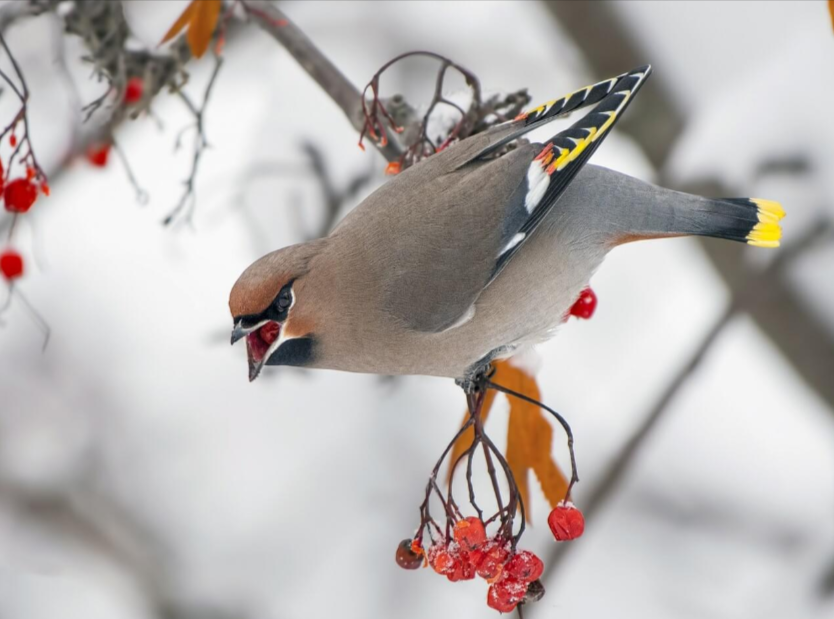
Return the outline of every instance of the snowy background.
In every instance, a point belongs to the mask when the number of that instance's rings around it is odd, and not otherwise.
[[[189,151],[171,152],[176,133],[190,121],[175,98],[161,95],[153,107],[165,128],[145,117],[122,127],[117,135],[151,201],[140,207],[118,161],[101,170],[78,160],[52,184],[52,197],[38,203],[15,237],[31,267],[20,287],[53,327],[52,341],[43,355],[40,336],[18,303],[4,316],[0,336],[0,618],[11,619],[491,617],[483,581],[452,584],[428,571],[403,572],[393,562],[394,547],[417,525],[422,488],[432,465],[460,422],[465,402],[451,380],[415,377],[386,381],[372,376],[273,369],[249,385],[243,349],[229,347],[228,291],[242,269],[265,252],[300,239],[318,226],[320,194],[304,167],[303,142],[320,147],[338,185],[372,169],[376,174],[365,194],[384,181],[382,157],[356,148],[356,135],[337,108],[273,40],[253,26],[231,42],[206,120],[211,147],[200,170],[194,227],[163,228],[159,223],[174,205],[189,166]],[[548,592],[529,617],[821,618],[834,616],[834,412],[753,320],[742,312],[724,329],[638,453],[637,461],[546,583]],[[779,199],[786,206],[785,244],[834,213],[834,35],[824,2],[617,2],[612,9],[627,36],[639,40],[658,82],[684,114],[685,125],[665,166],[658,170],[623,131],[614,131],[593,161],[651,181],[719,181],[739,194]],[[571,322],[541,350],[543,396],[573,424],[582,480],[574,495],[580,507],[646,414],[725,310],[731,293],[698,242],[679,239],[629,245],[615,250],[592,282],[601,302],[593,321]],[[442,52],[477,73],[488,91],[528,88],[537,102],[551,99],[594,81],[593,67],[566,27],[541,2],[286,2],[283,9],[356,84],[362,84],[390,57],[415,48]],[[16,25],[7,34],[33,89],[31,125],[43,164],[54,167],[70,145],[73,109],[54,64],[55,52],[76,58],[81,47],[49,48],[56,24],[43,17]],[[834,332],[834,250],[830,244],[805,255],[788,272],[800,298]],[[153,45],[182,10],[182,2],[128,2],[134,31]],[[416,62],[390,77],[384,87],[419,102],[434,74]],[[546,558],[555,546],[545,526],[546,503],[533,482],[532,528],[522,543]],[[803,158],[802,176],[760,173],[775,153]],[[502,399],[487,428],[502,445],[507,407]],[[97,93],[81,67],[74,69],[85,101]],[[192,67],[196,93],[212,68],[206,60]],[[771,258],[746,249],[743,258],[754,271]],[[560,438],[555,457],[568,464]],[[1,97],[3,119],[14,108]]]

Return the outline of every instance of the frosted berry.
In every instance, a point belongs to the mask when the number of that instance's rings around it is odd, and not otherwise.
[[[518,603],[517,601],[513,602],[508,599],[501,597],[496,589],[496,584],[489,587],[487,595],[487,605],[492,608],[502,613],[508,613],[513,611],[516,607]]]
[[[545,593],[545,589],[540,580],[536,580],[529,583],[528,586],[527,591],[523,600],[523,603],[532,603],[541,600]]]
[[[583,534],[585,525],[583,513],[571,503],[561,503],[553,509],[548,517],[548,524],[554,536],[557,541],[564,541],[576,539]]]
[[[527,551],[521,551],[510,558],[504,567],[504,573],[507,577],[528,583],[537,580],[543,573],[544,567],[543,563],[534,553]]]
[[[505,576],[492,585],[498,598],[513,603],[517,603],[523,600],[526,594],[528,587],[528,583]]]
[[[454,569],[455,565],[455,558],[445,545],[436,544],[429,549],[427,556],[429,564],[435,572],[442,575],[446,575]]]
[[[87,151],[86,156],[88,161],[93,165],[97,167],[105,167],[108,161],[111,147],[110,144],[101,144],[90,147]]]
[[[4,191],[5,207],[7,211],[18,213],[24,213],[28,211],[34,203],[38,195],[38,188],[30,181],[24,178],[20,178],[11,181],[5,186]]]
[[[476,566],[476,571],[478,575],[487,580],[491,580],[499,576],[509,555],[506,541],[498,539],[496,540],[491,540],[479,551],[484,554]]]
[[[590,319],[593,315],[597,306],[597,297],[590,287],[583,290],[576,302],[573,305],[570,310],[570,314],[582,319]]]
[[[412,540],[408,539],[405,539],[398,545],[395,557],[397,565],[404,569],[412,570],[417,569],[423,564],[423,556],[415,551],[412,546]]]
[[[464,551],[472,551],[478,549],[486,543],[486,533],[483,523],[476,517],[468,517],[458,521],[455,526],[454,533],[455,540],[461,547]]]
[[[124,95],[124,101],[128,104],[133,104],[137,103],[142,99],[144,92],[144,80],[139,77],[132,77],[127,82]]]
[[[474,566],[472,566],[466,553],[458,553],[453,559],[453,563],[452,568],[448,571],[446,575],[449,581],[454,582],[474,579],[476,572]]]
[[[20,277],[23,275],[23,260],[19,253],[12,249],[6,249],[0,256],[0,272],[6,280],[11,281]]]

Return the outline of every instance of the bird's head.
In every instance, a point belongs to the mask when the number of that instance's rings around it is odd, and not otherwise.
[[[264,365],[285,365],[304,366],[310,363],[315,352],[314,324],[305,310],[311,304],[305,302],[304,283],[312,259],[317,251],[315,242],[287,247],[271,253],[261,258],[245,270],[232,288],[229,303],[234,325],[231,337],[231,344],[245,338],[247,348],[249,368],[249,380],[253,381],[259,374]]]

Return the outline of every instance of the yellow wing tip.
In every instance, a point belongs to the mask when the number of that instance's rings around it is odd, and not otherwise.
[[[750,199],[757,206],[759,219],[760,222],[775,223],[782,219],[786,214],[784,209],[780,203],[772,200],[758,199]]]

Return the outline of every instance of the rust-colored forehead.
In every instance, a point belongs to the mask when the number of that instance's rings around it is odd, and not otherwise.
[[[254,265],[242,274],[233,287],[230,294],[229,303],[230,310],[233,317],[263,313],[272,302],[285,284],[292,280],[292,276],[285,272],[270,272],[259,269],[253,269]]]
[[[284,285],[302,276],[307,272],[311,258],[318,252],[319,245],[316,241],[289,247],[270,253],[258,260],[245,270],[233,287],[229,299],[229,307],[233,317],[262,313],[276,297]]]

